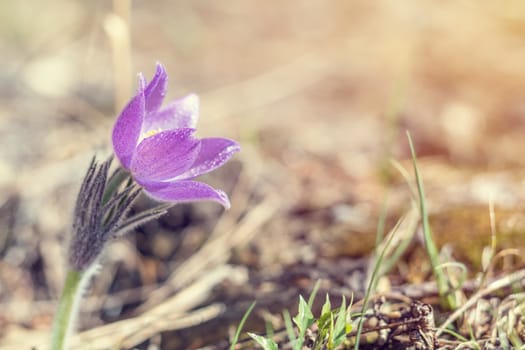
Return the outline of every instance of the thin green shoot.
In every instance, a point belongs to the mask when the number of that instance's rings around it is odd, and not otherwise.
[[[234,337],[230,346],[230,350],[234,350],[240,336],[240,334],[243,328],[246,321],[256,304],[256,301],[253,301],[247,310],[244,314],[236,330]]]
[[[315,318],[309,306],[302,296],[299,296],[298,314],[293,318],[293,320],[297,327],[299,331],[299,342],[302,345],[296,349],[301,349],[305,334],[307,329],[315,322]]]
[[[265,333],[268,339],[269,338],[273,338],[275,333],[274,330],[272,323],[270,321],[266,320],[265,323]]]
[[[482,272],[481,279],[479,284],[479,288],[483,287],[491,272],[497,258],[496,250],[497,248],[497,235],[495,219],[494,203],[493,203],[492,198],[489,202],[489,213],[491,232],[491,243],[490,247],[486,247],[482,254]]]
[[[277,345],[271,338],[267,338],[248,332],[247,334],[265,350],[278,350],[278,346]]]
[[[410,244],[411,240],[411,236],[409,237],[404,237],[399,243],[394,246],[393,251],[387,250],[389,251],[385,252],[382,264],[381,274],[385,274],[389,272],[396,264],[401,256],[406,250]],[[390,232],[391,235],[397,234],[397,233],[402,227],[405,232],[411,231],[413,236],[415,232],[417,225],[417,219],[414,212],[409,212],[409,213],[401,217],[396,223],[394,227]],[[378,247],[376,250],[380,249]]]
[[[319,280],[317,280],[311,293],[308,300],[308,307],[311,309],[315,300],[316,296],[320,286],[321,281]]]
[[[426,251],[429,256],[435,278],[436,278],[439,293],[443,303],[450,308],[454,309],[458,306],[453,295],[449,294],[449,285],[447,277],[443,270],[436,268],[441,264],[437,247],[433,239],[431,231],[426,203],[424,188],[417,162],[417,158],[414,146],[409,132],[407,130],[407,136],[412,156],[414,170],[418,192],[421,218]]]
[[[288,338],[293,345],[293,350],[301,349],[303,340],[301,339],[298,341],[296,336],[291,317],[289,311],[285,309],[284,311],[283,309],[283,318]],[[300,346],[295,346],[298,345]]]
[[[480,350],[482,350],[481,349],[476,339],[472,325],[470,323],[466,326],[468,326],[468,330],[470,337],[470,341],[466,344],[472,345],[475,349]]]
[[[469,340],[465,337],[459,333],[458,333],[453,330],[446,328],[447,329],[443,329],[442,333],[451,335],[457,339],[462,342],[468,342]]]
[[[347,333],[349,332],[349,328],[347,326],[347,315],[346,300],[344,296],[336,318],[335,325],[333,323],[333,316],[331,319],[330,340],[328,344],[328,349],[334,349],[338,347],[346,338]]]
[[[330,300],[328,293],[325,296],[325,301],[322,307],[320,316],[317,320],[318,335],[312,350],[320,350],[325,344],[325,339],[330,336],[330,327],[329,325],[333,316],[332,313],[332,308]]]
[[[354,350],[359,350],[359,344],[360,336],[362,332],[364,321],[364,317],[367,305],[371,294],[373,290],[375,290],[380,273],[381,265],[385,254],[395,234],[391,234],[388,239],[383,249],[377,259],[374,267],[373,272],[369,281],[365,295],[361,312],[361,316],[359,320],[358,325],[356,336],[356,341],[354,346]]]
[[[377,249],[379,249],[381,243],[384,237],[384,233],[386,224],[386,220],[388,213],[388,200],[386,196],[383,201],[380,213],[378,224],[376,229],[376,254],[378,254]]]
[[[391,163],[394,168],[396,168],[405,181],[409,188],[411,195],[412,198],[417,199],[418,197],[418,193],[417,189],[414,185],[409,172],[396,160],[395,159],[391,159]]]
[[[385,139],[383,151],[379,166],[381,179],[386,183],[390,182],[391,176],[391,170],[388,164],[389,158],[390,160],[392,147],[399,131],[399,119],[400,113],[405,103],[408,81],[404,72],[402,77],[400,77],[395,81],[391,91],[386,109],[384,113],[386,126],[385,129]]]

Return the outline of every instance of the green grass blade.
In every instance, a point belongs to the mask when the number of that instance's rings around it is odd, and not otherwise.
[[[407,130],[407,136],[412,157],[414,170],[418,192],[420,214],[421,216],[425,247],[429,256],[435,278],[436,278],[439,292],[443,302],[450,308],[456,308],[456,303],[453,296],[449,294],[449,286],[448,279],[445,272],[437,267],[441,264],[437,247],[433,238],[429,222],[428,211],[426,205],[424,188],[417,162],[417,158],[414,146],[409,132]]]
[[[376,230],[376,249],[379,248],[380,244],[382,241],[384,237],[384,233],[386,224],[386,220],[388,213],[388,205],[387,207],[388,202],[387,198],[385,198],[382,204],[379,220]],[[376,253],[377,255],[377,250]]]
[[[380,272],[381,265],[386,252],[394,236],[393,232],[389,237],[383,249],[378,257],[376,261],[372,275],[368,284],[367,288],[363,302],[363,306],[361,312],[360,321],[359,319],[358,326],[356,336],[356,342],[355,340],[354,350],[359,350],[359,342],[360,336],[362,332],[364,321],[364,317],[369,298],[373,290],[375,289]]]
[[[253,333],[248,332],[247,334],[255,341],[265,350],[278,350],[278,347],[276,343],[271,339],[260,336]]]
[[[237,328],[232,342],[230,346],[230,350],[234,350],[239,338],[241,332],[248,317],[252,311],[256,304],[255,300],[254,302],[251,303],[251,304],[243,316]]]
[[[294,350],[300,350],[302,346],[302,340],[298,341],[295,333],[291,316],[288,310],[285,309],[283,312],[283,317],[288,337],[292,345]]]
[[[307,328],[311,326],[315,321],[313,314],[310,308],[302,296],[299,296],[299,300],[298,313],[293,319],[294,322],[299,330],[300,336],[305,334]]]
[[[316,284],[315,284],[313,289],[309,297],[308,301],[308,305],[310,309],[312,308],[313,304],[314,301],[320,286],[320,280],[317,280]]]
[[[332,336],[334,348],[337,348],[346,339],[347,329],[347,315],[346,300],[344,296],[343,297],[342,303],[338,312],[335,324],[333,330],[333,336]]]
[[[417,229],[417,226],[419,222],[419,217],[416,218],[416,213],[411,209],[410,211],[399,219],[394,227],[391,231],[392,234],[399,232],[403,235],[403,239],[397,243],[397,244],[389,254],[383,260],[381,273],[386,274],[395,267],[402,256],[407,250]],[[407,237],[407,233],[409,234]]]

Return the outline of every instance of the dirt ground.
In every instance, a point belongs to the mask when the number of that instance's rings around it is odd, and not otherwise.
[[[406,249],[379,283],[374,296],[409,303],[416,300],[435,305],[437,328],[453,313],[439,310],[431,266],[423,246],[412,194],[414,179],[406,131],[412,136],[424,182],[432,229],[443,258],[464,262],[467,282],[460,287],[466,312],[452,324],[468,339],[486,340],[505,325],[516,330],[517,341],[525,342],[521,313],[522,256],[525,237],[525,3],[515,0],[503,2],[443,1],[241,1],[84,1],[47,0],[36,2],[7,0],[0,2],[0,274],[0,349],[46,349],[55,305],[65,274],[63,246],[70,231],[72,206],[84,172],[94,154],[104,159],[110,152],[110,132],[118,111],[134,91],[138,71],[151,78],[157,61],[164,63],[170,76],[168,100],[194,91],[202,98],[198,136],[222,136],[239,140],[243,150],[226,166],[206,178],[210,183],[229,192],[233,208],[227,211],[212,203],[177,205],[158,222],[145,225],[109,247],[84,301],[72,349],[227,349],[235,328],[252,301],[258,302],[244,329],[263,334],[268,324],[282,330],[281,310],[296,312],[299,293],[307,297],[319,280],[321,300],[327,292],[337,301],[344,295],[361,301],[367,286],[381,214],[386,207],[386,232],[405,216]],[[468,313],[485,302],[499,310],[486,319]],[[513,289],[489,289],[502,276],[515,276]],[[486,271],[486,294],[478,295],[480,271]],[[147,197],[139,199],[137,210],[154,205]],[[456,346],[452,338],[444,338],[438,347]],[[496,251],[491,250],[491,232],[497,235]],[[364,348],[387,348],[371,340]],[[252,343],[242,343],[241,348],[256,348]],[[489,267],[488,259],[500,251]]]

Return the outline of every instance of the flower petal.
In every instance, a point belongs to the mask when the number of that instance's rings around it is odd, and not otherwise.
[[[240,145],[236,142],[232,140],[224,138],[205,138],[200,140],[201,144],[200,151],[194,162],[188,170],[178,176],[177,178],[182,180],[189,179],[205,174],[221,166],[229,160],[236,152],[240,151]]]
[[[227,210],[230,206],[230,203],[227,194],[204,183],[195,181],[175,181],[162,183],[154,182],[150,182],[142,184],[146,192],[152,197],[158,200],[177,203],[181,202],[200,201],[208,200],[217,202],[224,206]]]
[[[196,126],[199,112],[199,100],[198,96],[194,94],[190,94],[180,99],[174,101],[159,111],[149,114],[146,119],[143,126],[143,133],[146,133],[152,130],[169,130],[181,128],[195,128]]]
[[[200,147],[200,140],[191,137],[195,130],[189,128],[161,132],[145,139],[138,145],[131,163],[130,169],[137,181],[146,181],[155,180],[164,181],[176,177],[187,170],[193,164],[199,153]]]
[[[167,90],[168,77],[163,64],[157,63],[155,75],[152,80],[147,86],[144,93],[146,101],[145,104],[146,112],[151,113],[157,111],[161,105]]]
[[[145,85],[145,80],[143,76],[139,74],[139,86],[137,94],[135,95],[123,110],[115,123],[112,134],[112,141],[115,154],[124,168],[129,169],[132,157],[138,141],[141,132],[143,120],[145,116],[145,97],[144,93]]]

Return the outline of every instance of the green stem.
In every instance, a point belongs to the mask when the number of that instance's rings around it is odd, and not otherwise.
[[[111,197],[111,196],[115,194],[119,186],[126,180],[130,177],[130,173],[122,168],[118,168],[115,172],[109,179],[101,202],[103,205],[107,203]]]
[[[51,350],[62,350],[66,349],[67,339],[73,327],[74,320],[76,317],[78,300],[79,300],[82,292],[81,287],[82,278],[84,277],[84,273],[79,271],[71,270],[67,274],[61,297],[60,298],[53,325],[52,340]]]

